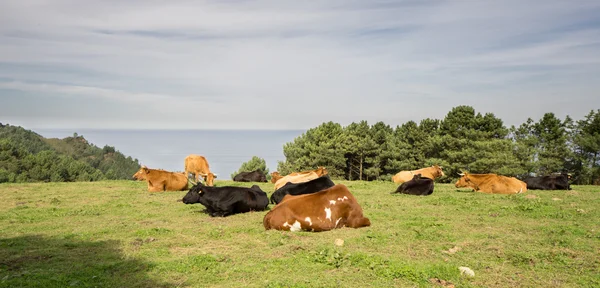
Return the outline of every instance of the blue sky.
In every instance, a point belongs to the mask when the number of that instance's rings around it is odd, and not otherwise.
[[[441,119],[456,105],[471,105],[480,113],[490,112],[503,119],[506,126],[522,124],[528,117],[538,120],[545,112],[580,119],[591,110],[600,108],[600,1],[433,1],[145,1],[80,1],[72,0],[38,1],[4,0],[0,4],[0,122],[29,128],[224,129],[307,129],[329,120],[345,125],[365,119],[372,124],[379,120],[394,126],[410,120],[419,121],[425,118]]]

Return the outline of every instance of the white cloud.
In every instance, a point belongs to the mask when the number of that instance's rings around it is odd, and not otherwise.
[[[0,96],[11,91],[27,91],[50,95],[72,95],[116,103],[124,109],[136,107],[162,116],[138,122],[126,113],[116,114],[113,121],[98,123],[96,119],[78,119],[77,123],[87,126],[124,125],[170,128],[308,128],[326,121],[348,122],[366,119],[372,123],[381,119],[393,126],[411,119],[442,118],[453,106],[465,104],[502,116],[506,123],[518,123],[533,115],[526,109],[513,114],[515,101],[538,104],[540,111],[571,114],[576,119],[600,103],[596,94],[600,85],[584,75],[598,75],[600,23],[596,20],[600,5],[590,1],[546,1],[541,6],[535,1],[386,1],[380,2],[346,1],[309,2],[301,1],[174,1],[164,2],[130,1],[15,1],[0,2],[0,90]],[[564,94],[576,91],[584,103],[563,104]],[[44,124],[60,126],[66,123],[57,115]],[[202,121],[191,124],[189,115],[197,115],[201,111]],[[70,105],[57,100],[56,105]]]

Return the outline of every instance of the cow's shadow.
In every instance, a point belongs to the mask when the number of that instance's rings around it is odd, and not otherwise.
[[[153,267],[150,263],[126,257],[119,251],[120,243],[114,240],[102,241],[86,241],[37,235],[28,235],[10,238],[0,238],[0,287],[29,287],[33,282],[38,287],[68,287],[72,286],[81,287],[172,287],[175,283],[161,283],[147,276],[147,272]]]

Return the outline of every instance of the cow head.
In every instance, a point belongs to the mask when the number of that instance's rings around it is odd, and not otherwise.
[[[206,174],[200,174],[203,178],[207,186],[214,186],[214,179],[217,178],[217,175],[211,172],[210,172]]]
[[[192,187],[184,197],[183,196],[182,202],[186,204],[192,204],[199,203],[200,201],[201,196],[203,193],[203,189],[205,186],[201,184],[203,183],[198,183]]]
[[[136,180],[146,180],[146,176],[149,170],[148,169],[146,166],[141,166],[141,168],[134,174],[133,174],[132,178]]]
[[[455,184],[455,187],[458,188],[469,187],[468,176],[466,172],[465,172],[458,174],[461,176]]]
[[[145,180],[145,173],[144,175],[142,169],[141,169],[139,170],[134,174],[133,174],[132,178],[135,180]]]
[[[434,174],[433,172],[434,177],[443,177],[445,175],[443,171],[441,166],[435,165],[433,165],[432,168],[434,168]]]
[[[272,183],[276,183],[276,181],[282,178],[279,172],[277,171],[275,171],[271,173],[271,178],[272,176],[271,181]]]
[[[319,177],[325,175],[329,174],[328,173],[327,169],[326,168],[322,166],[318,166],[317,170],[315,171]]]

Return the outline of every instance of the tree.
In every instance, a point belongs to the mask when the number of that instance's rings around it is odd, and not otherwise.
[[[369,132],[370,128],[367,122],[364,120],[358,123],[352,123],[346,127],[345,127],[343,136],[342,147],[346,161],[346,173],[348,180],[361,180],[365,179],[363,175],[366,169],[373,165],[376,161],[377,149],[376,143]],[[377,174],[379,170],[373,170],[371,173]]]
[[[573,153],[573,160],[570,166],[572,167],[576,175],[575,176],[579,183],[584,184],[592,184],[594,180],[599,179],[600,177],[600,109],[595,111],[591,110],[589,114],[585,116],[583,120],[577,121],[577,124],[573,126],[572,137]]]
[[[278,162],[278,170],[280,174],[285,175],[295,171],[311,170],[319,166],[325,166],[332,177],[343,177],[346,166],[343,149],[342,151],[340,144],[343,138],[343,129],[341,125],[330,121],[310,129],[297,138],[292,142],[284,144],[283,150],[286,160]]]
[[[269,170],[267,167],[266,162],[265,160],[259,157],[255,156],[253,156],[249,161],[242,163],[241,167],[235,172],[231,175],[232,180],[236,175],[237,175],[242,172],[249,172],[257,170],[266,175],[268,179],[269,177],[270,179]]]

